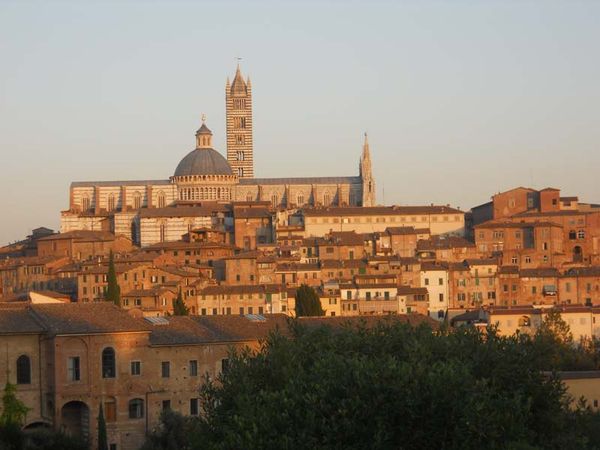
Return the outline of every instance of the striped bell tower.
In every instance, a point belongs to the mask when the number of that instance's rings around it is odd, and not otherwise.
[[[252,109],[252,98],[251,83],[249,77],[245,80],[242,75],[238,64],[235,76],[231,84],[227,78],[226,89],[226,123],[227,145],[227,159],[233,171],[240,178],[254,178],[253,152],[253,132]]]

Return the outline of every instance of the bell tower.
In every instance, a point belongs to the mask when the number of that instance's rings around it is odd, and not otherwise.
[[[372,175],[372,166],[367,133],[364,133],[364,139],[363,150],[360,161],[359,171],[362,184],[362,199],[361,206],[375,206],[376,202],[375,189],[375,182]]]
[[[253,151],[253,132],[252,109],[252,99],[251,84],[249,76],[245,81],[238,64],[235,76],[231,84],[227,78],[226,89],[226,123],[227,145],[227,159],[233,171],[240,178],[254,178]]]

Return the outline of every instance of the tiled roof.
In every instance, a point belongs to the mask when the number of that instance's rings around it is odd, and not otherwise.
[[[461,237],[455,236],[431,236],[429,239],[417,241],[417,250],[420,251],[439,250],[456,248],[475,247],[475,244]]]
[[[109,232],[104,231],[78,230],[74,230],[68,232],[55,234],[38,239],[41,242],[47,241],[64,240],[72,239],[79,242],[95,242],[112,241],[115,239],[115,235]]]
[[[464,212],[448,206],[434,206],[386,206],[364,207],[339,207],[317,208],[307,208],[303,210],[304,215],[308,217],[319,216],[323,216],[327,217],[334,216],[341,216],[396,215],[409,215],[432,214],[464,214]]]
[[[386,228],[385,232],[391,235],[407,235],[426,234],[430,234],[430,228],[420,228],[416,229],[415,227],[411,226],[402,226],[400,227],[390,227]]]
[[[473,227],[477,229],[483,228],[484,229],[507,228],[513,228],[546,227],[558,227],[562,228],[562,225],[553,222],[547,221],[521,222],[510,221],[504,220],[489,220]]]
[[[96,303],[45,304],[32,305],[30,309],[33,315],[51,335],[74,334],[102,334],[111,333],[145,331],[149,329],[143,322],[130,316],[127,312],[108,302],[100,302]]]
[[[16,307],[2,307],[0,310],[0,335],[5,334],[33,334],[42,333],[44,330],[43,326],[31,316],[29,309],[23,305],[20,305]]]
[[[181,206],[177,207],[151,208],[144,208],[140,209],[139,214],[141,218],[166,217],[211,217],[213,213],[220,210],[209,207],[201,206],[203,207],[189,206]]]
[[[280,178],[254,178],[248,179],[243,178],[239,180],[239,185],[276,185],[293,184],[297,185],[326,184],[358,184],[362,183],[361,178],[356,176],[351,176],[347,177],[302,177]]]
[[[96,186],[103,187],[136,186],[159,185],[168,185],[172,184],[170,180],[123,180],[119,181],[76,181],[71,183],[71,187],[94,187]]]
[[[535,269],[521,269],[519,273],[520,278],[534,278],[551,277],[555,277],[559,276],[559,271],[555,268],[539,268]]]
[[[239,294],[249,294],[272,293],[280,293],[285,291],[285,286],[274,284],[262,284],[260,285],[211,285],[199,290],[196,294],[201,295],[209,295],[232,294],[236,295]]]

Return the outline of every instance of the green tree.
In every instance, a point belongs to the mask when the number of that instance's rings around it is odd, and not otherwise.
[[[103,406],[101,402],[100,405],[98,419],[98,450],[108,450],[108,443],[107,434],[106,423],[103,411]]]
[[[569,344],[573,342],[573,337],[569,326],[562,317],[559,311],[555,310],[548,311],[543,320],[538,332],[542,334],[550,335],[559,342],[565,344]]]
[[[20,427],[24,425],[27,414],[30,410],[25,404],[16,397],[16,385],[7,382],[5,386],[2,401],[2,413],[0,416],[0,427],[3,427],[15,425]]]
[[[408,449],[582,449],[594,448],[586,429],[593,429],[595,422],[589,412],[577,411],[587,420],[581,420],[568,408],[569,400],[564,386],[558,379],[543,373],[540,360],[530,357],[534,342],[529,336],[501,337],[491,326],[485,334],[469,327],[448,333],[433,333],[429,326],[412,327],[389,317],[377,326],[346,326],[337,329],[293,324],[291,336],[272,333],[257,353],[247,350],[230,353],[228,372],[221,374],[218,380],[209,381],[201,388],[202,412],[198,428],[192,434],[200,449],[262,448],[327,449],[399,448]]]
[[[180,288],[177,297],[173,301],[173,315],[180,316],[189,315],[189,308],[186,306],[182,296],[182,292]]]
[[[325,312],[322,308],[318,294],[313,288],[303,283],[298,289],[296,293],[296,305],[295,307],[296,317],[311,316],[324,316]]]
[[[201,442],[196,440],[200,435],[198,428],[200,421],[194,417],[185,417],[178,413],[171,410],[165,410],[161,413],[159,426],[149,434],[141,450],[188,450],[194,448],[203,448]]]
[[[114,261],[114,255],[111,249],[109,256],[109,262],[107,278],[107,286],[104,297],[106,301],[112,302],[119,307],[121,302],[120,293],[120,287],[118,284]]]

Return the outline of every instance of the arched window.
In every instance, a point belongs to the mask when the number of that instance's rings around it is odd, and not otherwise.
[[[160,224],[160,242],[165,242],[166,240],[166,226],[163,222],[163,224]]]
[[[518,323],[520,327],[529,327],[531,324],[531,320],[529,316],[523,316],[519,319]]]
[[[144,417],[144,400],[139,398],[129,400],[129,407],[128,405],[129,413],[129,419],[139,419]]]
[[[108,197],[108,203],[107,207],[108,211],[114,211],[115,207],[115,197],[113,193],[110,193]]]
[[[246,196],[246,201],[248,202],[252,202],[253,200],[253,195],[251,193],[247,193]]]
[[[237,173],[239,177],[242,177],[243,175],[243,168],[237,168]]]
[[[237,160],[240,161],[244,161],[245,156],[243,151],[238,151],[237,154]]]
[[[304,196],[303,194],[299,194],[297,197],[297,206],[303,206],[304,204]]]
[[[31,362],[29,357],[25,355],[21,355],[17,360],[16,364],[16,368],[17,384],[31,384]]]
[[[158,197],[158,207],[160,208],[164,208],[166,205],[166,200],[164,192],[160,191],[159,190]]]
[[[136,191],[133,196],[133,203],[134,209],[140,209],[142,205],[141,195],[140,193]]]
[[[112,347],[108,347],[103,350],[102,355],[102,378],[114,378],[116,375],[116,363],[115,352]]]
[[[323,196],[323,205],[325,206],[329,206],[331,201],[330,195],[327,191]]]
[[[272,205],[273,207],[277,207],[279,203],[278,196],[277,194],[273,194],[271,198]]]

